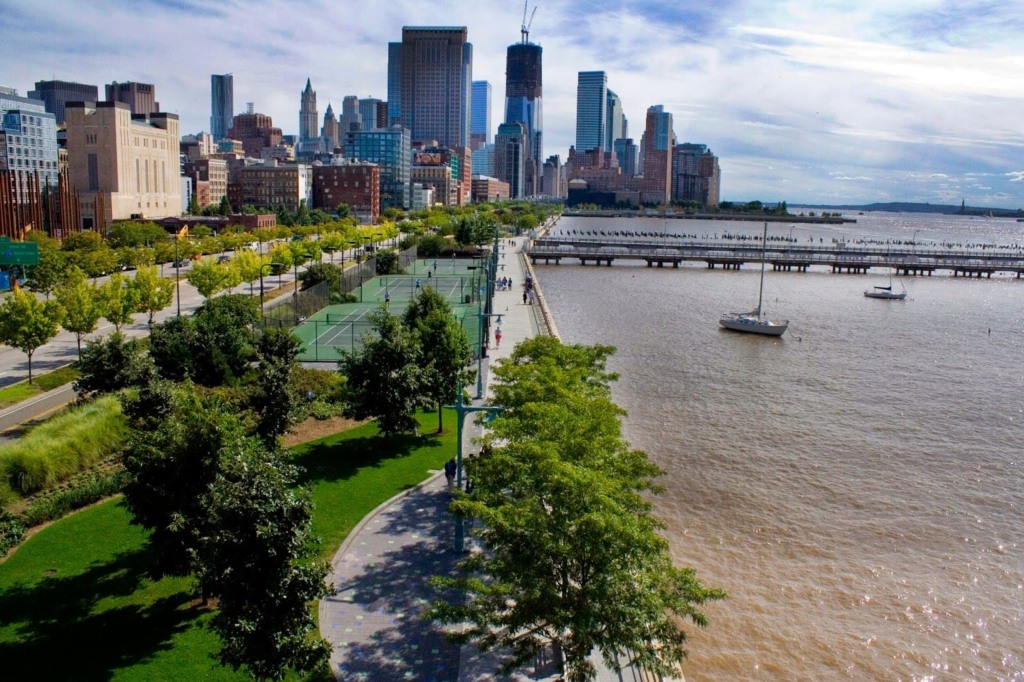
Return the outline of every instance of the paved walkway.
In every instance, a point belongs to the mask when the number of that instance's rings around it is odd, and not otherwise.
[[[452,575],[459,556],[453,552],[454,520],[447,512],[448,496],[444,477],[437,473],[424,484],[383,504],[357,527],[335,555],[331,579],[339,594],[320,602],[320,632],[332,645],[331,666],[337,680],[456,682],[483,682],[487,680],[557,680],[553,662],[544,660],[515,676],[502,678],[493,673],[498,664],[495,657],[481,654],[472,647],[459,648],[446,641],[442,628],[420,616],[437,594],[426,582],[432,575]],[[502,313],[502,342],[496,349],[492,333],[488,362],[508,356],[517,342],[538,334],[535,312],[540,306],[522,305],[521,286],[525,279],[519,252],[524,239],[519,238],[512,247],[506,240],[500,250],[499,277],[512,277],[512,290],[495,292],[494,311]],[[467,417],[464,452],[472,452],[472,439],[479,435],[478,427]]]

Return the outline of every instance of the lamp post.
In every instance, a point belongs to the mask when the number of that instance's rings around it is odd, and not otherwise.
[[[912,239],[912,246],[914,254],[916,254],[916,246],[917,244],[916,239],[917,235],[920,231],[920,229],[918,229],[914,231]]]
[[[180,285],[180,259],[178,253],[178,243],[179,237],[175,236],[174,240],[175,250],[175,259],[174,263],[176,272],[176,288],[177,310],[177,318],[181,316]]]
[[[487,412],[495,414],[505,409],[499,406],[475,406],[463,404],[462,388],[460,383],[456,404],[444,406],[455,410],[457,415],[457,429],[456,486],[458,490],[462,491],[463,471],[463,423],[466,415],[475,412]],[[454,543],[454,551],[462,553],[464,549],[464,520],[462,516],[456,516],[456,521]]]
[[[261,318],[263,317],[264,311],[264,269],[268,268],[270,269],[274,268],[272,263],[266,263],[261,265],[260,272],[260,300]],[[268,270],[269,275],[270,270]]]

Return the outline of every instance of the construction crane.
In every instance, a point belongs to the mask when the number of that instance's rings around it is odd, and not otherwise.
[[[521,40],[523,44],[528,44],[529,30],[538,6],[535,5],[532,12],[529,17],[529,21],[527,21],[527,16],[528,0],[524,0],[523,22],[521,28]]]

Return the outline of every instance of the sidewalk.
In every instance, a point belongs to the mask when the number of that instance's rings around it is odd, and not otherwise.
[[[459,556],[453,552],[454,518],[446,512],[449,499],[444,478],[437,472],[425,483],[386,502],[355,528],[333,558],[331,580],[339,594],[319,602],[320,632],[332,645],[331,668],[337,680],[453,682],[553,682],[560,679],[554,660],[541,660],[512,676],[495,675],[500,660],[494,653],[482,654],[470,644],[460,649],[446,641],[442,627],[421,617],[424,610],[438,595],[426,582],[433,575],[453,575]],[[506,239],[500,247],[498,277],[511,277],[511,290],[495,292],[494,313],[501,313],[502,342],[496,347],[493,333],[498,325],[492,324],[485,374],[485,397],[490,395],[488,364],[509,356],[517,343],[537,335],[544,326],[539,300],[531,305],[522,303],[522,286],[527,273],[520,253],[526,238],[520,237],[511,246]],[[656,678],[628,667],[620,675],[603,666],[599,654],[593,659],[598,668],[598,682],[656,682]],[[464,452],[472,452],[481,428],[467,418],[464,431]]]
[[[438,595],[426,582],[433,575],[453,575],[459,556],[453,552],[454,519],[447,511],[449,498],[444,477],[436,473],[426,483],[383,504],[355,528],[333,558],[331,582],[339,590],[335,596],[319,602],[320,632],[332,644],[331,667],[337,680],[456,682],[555,680],[557,676],[549,663],[508,678],[495,675],[496,658],[478,653],[473,646],[461,649],[445,640],[443,627],[422,618],[421,614]],[[518,253],[523,241],[520,237],[512,247],[506,244],[499,249],[499,277],[512,277],[512,290],[495,292],[494,312],[502,314],[502,339],[500,348],[494,347],[493,328],[487,362],[508,356],[517,342],[536,335],[535,311],[539,305],[522,305],[521,294],[525,276]],[[479,427],[468,417],[464,428],[464,452],[472,452],[472,440],[479,435]]]

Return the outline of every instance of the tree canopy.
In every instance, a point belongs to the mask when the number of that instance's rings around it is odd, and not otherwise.
[[[444,622],[466,624],[458,637],[487,649],[502,647],[512,653],[503,670],[516,669],[549,642],[557,644],[564,654],[569,682],[587,682],[597,673],[588,659],[595,649],[614,667],[617,656],[636,661],[654,673],[675,674],[685,654],[685,635],[677,619],[686,618],[703,627],[707,620],[697,607],[725,595],[700,583],[692,569],[673,567],[661,529],[644,494],[658,492],[652,481],[661,472],[642,452],[630,449],[621,434],[622,409],[611,401],[609,382],[615,377],[605,368],[610,346],[566,346],[548,336],[523,342],[495,368],[494,402],[506,408],[493,422],[480,456],[468,466],[474,488],[453,502],[453,512],[481,520],[477,534],[486,549],[464,560],[462,577],[434,579],[441,589],[459,588],[465,598],[435,602],[430,614]]]

